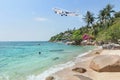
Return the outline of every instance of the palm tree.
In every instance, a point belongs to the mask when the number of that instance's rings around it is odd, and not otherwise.
[[[109,4],[105,7],[106,15],[107,21],[106,25],[107,23],[107,27],[112,24],[113,20],[112,15],[113,12],[116,12],[113,10],[113,6]]]
[[[106,16],[106,12],[105,7],[102,11],[101,9],[98,16],[98,22],[99,20],[101,24],[107,23],[106,22],[106,18],[107,20]]]
[[[87,27],[91,26],[89,25],[91,24],[92,25],[94,21],[94,17],[92,13],[89,11],[88,10],[84,18],[84,19],[87,24]]]
[[[109,4],[105,7],[106,13],[106,15],[109,20],[112,18],[111,15],[114,11],[115,12],[113,9],[114,6],[110,4]]]
[[[98,17],[99,20],[97,21],[100,21],[101,25],[105,27],[107,23],[108,24],[111,24],[112,20],[112,14],[110,14],[114,12],[113,7],[113,6],[109,4],[104,8],[102,9],[104,10],[100,10]]]

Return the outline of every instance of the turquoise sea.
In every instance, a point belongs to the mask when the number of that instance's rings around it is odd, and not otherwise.
[[[84,53],[95,48],[96,47],[88,46],[78,46],[66,45],[62,43],[43,42],[38,42],[40,41],[36,42],[0,42],[0,80],[43,80],[39,78],[41,78],[48,74],[48,73],[50,73],[45,71],[50,70],[50,68],[52,68],[56,65],[63,64],[68,62],[72,60],[79,55]],[[45,73],[46,72],[46,74],[42,74]]]

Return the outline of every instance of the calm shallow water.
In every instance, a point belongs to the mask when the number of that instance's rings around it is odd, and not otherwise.
[[[65,45],[61,43],[42,42],[0,42],[0,80],[26,80],[29,75],[37,75],[42,73],[48,69],[54,66],[55,65],[62,64],[67,62],[71,60],[75,57],[79,55],[81,52],[81,54],[90,50],[94,49],[94,47],[90,46],[71,46]],[[38,53],[41,52],[40,54]]]

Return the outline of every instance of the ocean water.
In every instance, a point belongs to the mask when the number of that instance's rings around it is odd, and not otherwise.
[[[61,63],[63,67],[64,66],[67,66],[63,64],[66,63],[72,60],[80,54],[82,54],[86,52],[95,48],[96,47],[90,46],[78,46],[66,45],[62,43],[43,42],[0,42],[0,80],[42,80],[41,78],[45,76],[48,72],[46,71],[48,70],[52,72],[54,66],[55,67],[56,65],[60,65],[59,67],[57,66],[57,67],[61,69],[60,66]],[[73,64],[71,63],[70,63],[66,65]]]

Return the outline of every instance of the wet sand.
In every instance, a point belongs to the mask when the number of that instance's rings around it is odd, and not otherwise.
[[[99,55],[120,55],[120,50],[109,50],[95,49],[97,50],[92,50],[94,51],[90,52],[87,54],[81,57],[78,57],[74,60],[75,64],[74,66],[66,68],[53,74],[53,75],[56,79],[54,80],[120,80],[120,72],[97,72],[91,69],[89,66],[90,63],[93,58]],[[71,70],[77,67],[82,67],[86,69],[88,71],[84,73],[81,73],[77,72]],[[99,52],[101,54],[99,54],[95,52]]]

